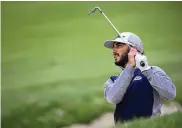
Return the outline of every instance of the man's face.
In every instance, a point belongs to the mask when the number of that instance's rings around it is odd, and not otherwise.
[[[113,45],[113,55],[115,62],[116,65],[119,66],[125,67],[128,61],[128,55],[129,49],[127,45],[127,44],[115,42]]]

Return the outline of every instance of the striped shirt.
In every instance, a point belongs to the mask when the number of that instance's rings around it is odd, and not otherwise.
[[[176,95],[176,88],[173,82],[172,81],[162,69],[156,66],[151,66],[151,69],[150,69],[141,73],[146,76],[149,82],[153,88],[154,103],[153,104],[153,115],[158,115],[161,113],[162,99],[163,98],[170,100],[174,99]],[[107,80],[104,86],[104,91],[105,97],[108,102],[112,104],[117,104],[122,101],[122,99],[127,89],[134,74],[135,68],[134,68],[129,65],[127,65],[114,82],[110,79]]]

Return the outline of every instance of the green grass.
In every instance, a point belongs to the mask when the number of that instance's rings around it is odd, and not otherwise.
[[[174,113],[170,115],[167,115],[155,118],[147,119],[148,120],[142,119],[137,119],[131,122],[130,122],[123,124],[119,124],[115,127],[118,128],[147,128],[145,127],[154,128],[180,128],[178,127],[182,126],[181,118],[182,116],[182,112],[176,112],[178,113]]]
[[[114,106],[111,105],[104,100],[103,85],[110,75],[114,75],[119,73],[120,69],[113,64],[112,51],[103,47],[104,40],[111,39],[117,35],[112,29],[104,18],[97,12],[91,16],[87,15],[89,10],[96,6],[101,7],[106,14],[120,31],[130,31],[135,33],[141,37],[144,45],[144,49],[150,64],[161,66],[173,80],[177,88],[177,96],[175,100],[182,104],[182,78],[181,80],[182,72],[181,66],[182,62],[182,39],[181,35],[182,31],[181,2],[1,2],[2,44],[2,86],[1,90],[2,98],[2,127],[27,128],[32,127],[36,128],[41,127],[47,128],[64,126],[76,123],[87,123],[107,111],[112,111]]]

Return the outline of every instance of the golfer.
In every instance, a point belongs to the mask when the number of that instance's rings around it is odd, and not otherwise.
[[[141,39],[136,35],[130,32],[124,32],[120,35],[124,38],[117,37],[113,40],[109,40],[104,43],[105,47],[112,49],[115,62],[115,65],[121,67],[122,70],[120,74],[116,76],[111,76],[106,82],[104,86],[104,92],[106,100],[110,103],[115,105],[114,119],[116,123],[130,120],[134,118],[147,117],[158,115],[161,113],[162,99],[163,98],[170,100],[174,99],[176,95],[176,88],[173,82],[161,68],[157,66],[150,66],[145,55],[144,57],[143,47]]]

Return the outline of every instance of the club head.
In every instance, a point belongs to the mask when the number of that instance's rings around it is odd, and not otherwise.
[[[102,10],[98,7],[93,8],[88,14],[89,15],[90,15],[96,11],[98,9],[102,14]]]

